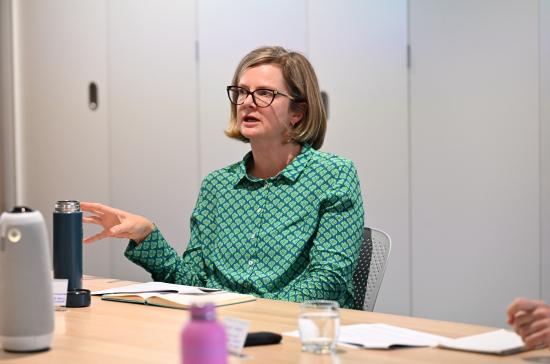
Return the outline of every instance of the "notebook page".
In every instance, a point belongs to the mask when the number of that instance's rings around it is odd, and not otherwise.
[[[154,292],[174,292],[188,294],[206,294],[210,292],[216,292],[221,290],[211,289],[206,289],[198,287],[181,285],[159,282],[149,282],[145,283],[141,283],[101,290],[92,292],[92,295],[100,295],[112,293],[131,293]]]

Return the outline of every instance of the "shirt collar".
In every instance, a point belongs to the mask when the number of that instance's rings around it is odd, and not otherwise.
[[[299,155],[276,176],[269,179],[271,180],[283,177],[292,182],[296,181],[308,163],[314,151],[312,147],[308,144],[303,144]],[[259,182],[264,180],[251,176],[249,176],[246,171],[246,164],[252,157],[252,153],[250,150],[238,164],[237,173],[236,175],[235,186],[239,185],[245,179],[251,182]]]

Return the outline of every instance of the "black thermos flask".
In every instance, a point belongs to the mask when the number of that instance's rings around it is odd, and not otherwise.
[[[90,302],[90,291],[82,288],[82,276],[83,272],[82,253],[83,228],[82,225],[82,214],[79,201],[71,200],[56,201],[53,217],[53,254],[54,276],[57,279],[68,279],[67,307],[82,307],[89,306]]]

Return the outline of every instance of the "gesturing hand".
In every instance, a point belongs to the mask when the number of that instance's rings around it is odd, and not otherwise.
[[[515,331],[520,335],[528,348],[533,348],[541,345],[550,346],[550,307],[541,301],[529,300],[522,298],[518,298],[511,303],[508,309],[508,323],[513,326]]]
[[[103,226],[103,231],[90,237],[84,238],[84,243],[89,243],[109,237],[125,238],[135,240],[138,244],[145,239],[154,228],[153,223],[147,219],[141,216],[133,214],[98,203],[81,202],[80,205],[82,211],[93,213],[92,215],[82,217],[84,223],[91,223]]]

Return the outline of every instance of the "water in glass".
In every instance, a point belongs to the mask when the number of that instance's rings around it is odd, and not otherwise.
[[[336,346],[339,334],[339,330],[340,322],[337,303],[328,301],[330,303],[314,304],[308,302],[302,305],[301,312],[299,319],[299,329],[302,346],[303,351],[318,353],[329,353],[333,352]]]

